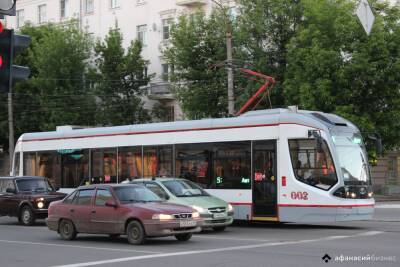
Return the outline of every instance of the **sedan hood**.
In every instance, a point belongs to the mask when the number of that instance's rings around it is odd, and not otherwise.
[[[192,208],[184,205],[167,203],[168,202],[149,202],[145,203],[138,203],[126,204],[123,206],[135,208],[140,208],[144,209],[149,210],[155,213],[170,214],[186,213],[190,213],[195,212]]]
[[[227,207],[228,203],[216,197],[212,196],[198,196],[196,197],[179,197],[174,199],[173,201],[180,204],[192,206],[195,205],[206,209],[218,207]]]

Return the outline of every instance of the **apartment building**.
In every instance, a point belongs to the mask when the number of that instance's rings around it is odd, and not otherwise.
[[[170,89],[168,78],[171,68],[163,59],[162,52],[169,44],[171,23],[182,14],[187,14],[201,9],[208,14],[215,6],[212,0],[18,0],[16,17],[7,17],[7,26],[17,29],[29,22],[34,25],[49,23],[68,23],[73,19],[77,21],[82,29],[87,31],[95,37],[102,38],[107,34],[110,28],[118,27],[122,32],[124,39],[124,46],[128,47],[132,40],[137,39],[143,43],[143,57],[149,61],[148,73],[155,73],[155,77],[148,86],[148,95],[144,99],[146,108],[151,109],[153,105],[159,102],[169,109],[169,120],[179,120],[184,118],[182,112]]]

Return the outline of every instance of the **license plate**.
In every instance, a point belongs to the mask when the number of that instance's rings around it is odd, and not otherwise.
[[[180,227],[183,228],[188,227],[192,227],[196,226],[197,222],[192,220],[183,220],[181,221],[180,222]]]
[[[216,218],[220,219],[218,218],[223,218],[227,217],[227,213],[215,213],[214,215],[213,213],[213,218],[218,219]]]

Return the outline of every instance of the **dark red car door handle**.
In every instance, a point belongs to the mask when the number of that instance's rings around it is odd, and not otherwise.
[[[70,212],[74,212],[74,209],[70,209]]]
[[[93,213],[93,214],[97,212],[94,210],[92,210],[91,213]]]

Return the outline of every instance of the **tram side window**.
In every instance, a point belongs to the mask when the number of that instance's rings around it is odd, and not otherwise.
[[[23,164],[24,175],[29,176],[35,176],[36,174],[36,152],[28,152],[23,154]]]
[[[144,177],[172,177],[172,146],[157,146],[155,147],[144,147],[144,153],[143,157],[144,163]]]
[[[61,187],[66,188],[74,188],[84,184],[89,180],[89,150],[75,149],[61,149],[56,152],[61,159]],[[57,166],[53,161],[53,167]]]
[[[119,173],[119,182],[123,181],[129,178],[137,178],[142,177],[143,170],[142,169],[142,151],[141,147],[124,147],[119,149],[118,159],[119,169],[118,167]]]
[[[324,140],[319,150],[317,147],[317,141],[314,139],[294,139],[289,141],[290,154],[294,172],[297,179],[302,182],[316,187],[322,189],[327,190],[333,186],[337,181],[336,171],[334,167],[332,158],[327,145]]]
[[[117,152],[116,148],[111,148],[109,149],[98,149],[92,151],[92,172],[91,183],[117,183]]]
[[[37,155],[37,164],[38,162],[37,175],[39,176],[46,177],[50,180],[51,184],[55,187],[61,187],[61,168],[60,164],[61,160],[61,156],[57,154],[57,152],[53,151],[55,152],[38,152]]]
[[[182,178],[190,180],[198,184],[204,188],[206,188],[210,185],[211,181],[211,175],[210,160],[212,152],[212,144],[208,143],[204,143],[202,144],[184,144],[176,145],[176,158],[175,156],[176,164],[176,176]]]
[[[251,185],[250,181],[251,175],[251,142],[224,142],[222,143],[215,143],[213,147],[213,155],[212,153],[213,161],[213,179],[209,188],[224,189],[250,189]]]
[[[15,152],[14,165],[14,174],[15,176],[19,176],[20,160],[20,154],[18,151],[16,154]]]

